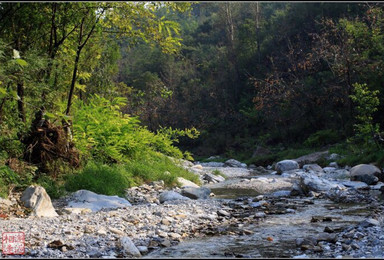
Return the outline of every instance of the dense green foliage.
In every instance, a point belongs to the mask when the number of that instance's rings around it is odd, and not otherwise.
[[[191,3],[112,2],[54,3],[0,3],[0,63],[0,159],[9,166],[0,166],[1,195],[5,196],[12,187],[20,188],[35,182],[45,187],[50,195],[56,198],[75,187],[87,188],[101,193],[123,195],[124,189],[140,182],[162,179],[169,185],[175,182],[176,176],[183,176],[194,181],[198,180],[168,159],[159,159],[165,156],[193,159],[190,153],[182,151],[175,146],[181,136],[196,138],[200,133],[194,128],[182,130],[165,126],[151,132],[135,117],[121,112],[122,108],[127,105],[125,85],[113,79],[118,71],[117,63],[120,58],[119,41],[133,46],[143,42],[167,55],[179,52],[181,44],[179,23],[164,17],[163,13],[189,12]],[[170,177],[165,172],[171,172]]]
[[[380,3],[325,3],[237,2],[73,2],[21,3],[1,2],[0,7],[0,155],[1,162],[0,193],[4,194],[12,184],[21,187],[33,182],[40,183],[58,198],[67,189],[85,188],[104,193],[122,195],[125,187],[162,178],[170,186],[178,175],[193,178],[170,161],[163,161],[164,156],[188,159],[219,155],[223,158],[235,158],[250,163],[266,165],[280,159],[297,157],[321,149],[329,149],[344,155],[339,164],[369,162],[383,166],[384,89],[384,5]],[[270,152],[253,155],[261,147]],[[103,186],[104,180],[110,180],[110,185]]]
[[[182,140],[181,144],[201,157],[219,153],[225,157],[249,158],[255,148],[261,145],[285,149],[304,145],[319,149],[323,146],[349,140],[364,129],[357,130],[356,125],[362,125],[356,103],[352,100],[355,84],[367,84],[368,90],[376,94],[367,98],[376,98],[383,103],[383,59],[384,55],[383,40],[383,4],[343,3],[201,3],[193,5],[192,16],[180,15],[176,16],[181,25],[183,42],[180,55],[166,56],[157,49],[150,49],[144,44],[128,49],[123,48],[118,79],[128,86],[127,96],[130,101],[126,111],[138,116],[151,129],[156,130],[159,124],[182,128],[194,126],[202,133],[198,140]],[[372,125],[383,129],[383,109],[380,105],[376,111],[371,111]],[[373,139],[372,132],[365,137]],[[163,97],[160,93],[170,93]]]

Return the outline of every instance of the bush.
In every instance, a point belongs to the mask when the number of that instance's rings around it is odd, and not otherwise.
[[[123,196],[126,188],[130,187],[134,184],[131,176],[125,169],[123,165],[118,165],[118,164],[111,166],[102,163],[94,162],[89,162],[84,169],[77,174],[68,175],[65,185],[66,190],[74,192],[75,191],[82,189],[90,190],[99,194]]]
[[[65,186],[68,191],[76,191],[80,189],[86,189],[100,194],[124,196],[124,192],[127,188],[147,182],[159,180],[163,180],[167,186],[176,184],[177,177],[182,177],[195,182],[199,181],[197,176],[180,167],[175,165],[171,159],[159,153],[151,152],[139,158],[128,161],[123,164],[117,164],[109,165],[97,162],[89,162],[84,169],[78,173],[67,176],[67,178]]]
[[[8,197],[8,192],[10,185],[18,185],[20,180],[18,175],[8,167],[4,165],[3,165],[1,166],[0,167],[0,197]]]
[[[170,128],[164,128],[159,130],[157,134],[151,132],[144,127],[140,126],[140,121],[136,118],[120,112],[121,107],[126,104],[126,98],[116,98],[111,101],[97,95],[93,95],[89,100],[88,105],[79,100],[76,104],[74,119],[74,139],[77,147],[86,159],[92,158],[96,161],[106,163],[127,162],[131,159],[137,158],[150,151],[157,151],[177,158],[181,158],[185,155],[176,147],[172,144],[178,142],[177,136],[187,136],[193,138],[197,137],[198,133],[196,129],[184,130],[174,130]]]
[[[304,143],[305,146],[310,147],[318,147],[323,146],[329,144],[333,144],[339,141],[340,137],[338,133],[334,130],[330,129],[324,129],[326,130],[321,130],[316,132],[308,137]]]
[[[373,123],[373,113],[378,112],[378,107],[380,103],[378,98],[379,92],[378,90],[371,91],[366,84],[362,84],[354,83],[353,86],[354,93],[350,96],[351,100],[355,103],[356,117],[357,122],[354,126],[355,131],[354,142],[363,144],[369,146],[373,144],[375,134],[379,133],[379,125]]]
[[[65,189],[63,183],[63,181],[59,179],[55,179],[55,180],[50,176],[41,176],[35,183],[43,187],[44,187],[49,196],[53,199],[57,199],[65,195],[66,194]]]

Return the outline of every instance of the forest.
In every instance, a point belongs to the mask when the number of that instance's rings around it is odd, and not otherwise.
[[[251,164],[266,166],[282,159],[293,158],[324,149],[343,155],[338,164],[351,166],[358,163],[374,163],[382,169],[384,162],[384,3],[363,3],[225,2],[40,2],[32,3],[0,2],[0,196],[6,196],[12,190],[23,189],[33,183],[41,184],[54,199],[69,191],[85,189],[108,195],[122,195],[126,188],[155,180],[163,180],[168,185],[175,183],[178,176],[197,182],[196,176],[174,164],[174,159],[200,160],[219,155],[222,161],[232,158]]]

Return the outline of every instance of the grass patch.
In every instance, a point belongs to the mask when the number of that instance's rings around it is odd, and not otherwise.
[[[64,186],[64,182],[65,181],[60,178],[59,178],[55,180],[51,177],[46,175],[42,175],[36,182],[36,184],[43,187],[51,198],[53,199],[57,199],[63,196],[67,193]]]
[[[19,173],[16,172],[9,167],[5,165],[1,165],[0,168],[0,197],[5,197],[5,199],[8,195],[8,192],[11,187],[13,188],[20,189],[24,189],[29,186],[32,182],[33,173],[27,168],[21,168]]]
[[[225,175],[220,171],[216,169],[212,171],[212,174],[223,177],[225,180],[227,178],[226,175]]]
[[[86,189],[100,194],[124,196],[125,190],[130,187],[153,181],[162,180],[167,186],[176,185],[177,183],[177,177],[182,177],[199,184],[198,176],[174,164],[171,159],[159,153],[153,152],[138,159],[129,161],[124,164],[116,164],[110,165],[93,162],[89,162],[83,170],[76,174],[68,175],[66,178],[65,188],[69,191],[76,191],[82,189]]]
[[[89,190],[100,194],[111,195],[117,195],[121,196],[124,195],[124,190],[129,187],[133,184],[132,176],[124,169],[123,165],[116,165],[110,166],[106,164],[99,163],[93,162],[89,162],[79,173],[66,176],[65,189],[72,192],[82,189]]]
[[[351,144],[346,143],[342,143],[330,149],[330,153],[335,153],[344,156],[336,161],[341,166],[348,165],[352,167],[358,164],[368,164],[372,163],[383,169],[384,165],[384,150],[379,148],[375,146],[367,147],[359,146]]]
[[[8,186],[5,182],[1,176],[0,178],[0,197],[5,198],[9,197],[8,196]]]

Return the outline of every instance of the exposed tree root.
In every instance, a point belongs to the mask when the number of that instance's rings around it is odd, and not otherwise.
[[[42,118],[41,113],[38,113],[35,120],[32,124],[31,130],[27,136],[21,141],[25,144],[24,160],[38,166],[40,170],[49,173],[48,165],[58,160],[66,161],[70,166],[74,168],[78,167],[80,163],[78,150],[74,146],[73,142],[69,141],[69,137],[65,131],[63,126],[53,124]]]

